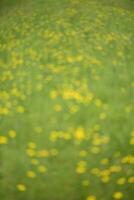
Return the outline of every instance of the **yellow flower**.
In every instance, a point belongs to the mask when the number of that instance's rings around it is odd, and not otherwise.
[[[79,174],[82,174],[86,172],[86,170],[85,166],[79,166],[76,168],[76,172]]]
[[[62,137],[66,140],[70,140],[71,139],[71,135],[68,133],[63,133]]]
[[[36,148],[36,144],[32,142],[30,142],[29,144],[28,142],[28,147],[32,149],[35,149]]]
[[[69,63],[73,63],[74,59],[72,56],[68,56],[67,59],[67,60]]]
[[[37,154],[36,153],[35,150],[31,149],[27,149],[26,152],[28,156],[33,157]]]
[[[33,165],[38,165],[39,163],[40,162],[36,159],[32,159],[31,162]]]
[[[100,169],[96,168],[92,168],[91,170],[91,174],[93,174],[97,176],[100,176]]]
[[[7,144],[8,142],[8,141],[7,137],[3,136],[0,136],[0,144]]]
[[[101,138],[97,137],[95,137],[92,142],[93,145],[98,146],[102,144],[102,142]]]
[[[126,156],[122,158],[121,160],[122,164],[123,162],[124,164],[129,162],[129,156]]]
[[[95,196],[93,195],[89,195],[91,196],[88,196],[86,200],[97,200]]]
[[[11,94],[17,97],[20,96],[20,91],[18,90],[19,89],[14,87],[11,91]]]
[[[56,112],[60,112],[62,109],[61,105],[57,104],[54,108]]]
[[[23,106],[18,106],[17,108],[17,112],[20,113],[24,113],[25,110]]]
[[[111,172],[109,171],[111,170],[106,169],[101,171],[100,170],[100,175],[103,176],[109,176]]]
[[[57,91],[53,90],[55,91],[51,91],[50,94],[51,99],[55,99],[57,96]]]
[[[58,138],[57,132],[56,131],[52,131],[50,135],[50,140],[53,142],[55,142]]]
[[[134,176],[130,177],[128,179],[128,183],[134,183]]]
[[[120,167],[122,166],[114,165],[112,166],[111,166],[109,170],[114,173],[116,173],[120,172],[122,168]]]
[[[31,178],[35,178],[36,176],[35,172],[31,171],[28,171],[27,174],[28,177]]]
[[[95,105],[98,107],[101,107],[103,104],[101,100],[100,99],[96,99],[95,101]]]
[[[107,144],[110,140],[109,136],[104,135],[104,136],[101,137],[102,141],[103,144]]]
[[[133,145],[134,145],[134,136],[132,139],[131,137],[130,144]]]
[[[26,186],[23,184],[18,184],[17,187],[18,190],[22,192],[24,192],[26,190]]]
[[[0,114],[5,115],[7,115],[9,113],[9,109],[5,107],[4,108],[0,108]]]
[[[130,155],[129,158],[129,162],[130,164],[134,164],[134,156]]]
[[[106,157],[105,159],[103,159],[99,162],[103,165],[105,165],[109,163],[109,161]]]
[[[16,136],[16,131],[14,130],[10,130],[8,133],[11,138],[15,138]]]
[[[81,102],[83,98],[82,97],[80,93],[74,90],[64,90],[63,93],[63,98],[67,100],[70,99],[74,99],[79,102]]]
[[[87,151],[83,150],[81,150],[79,154],[82,158],[83,157],[87,156]]]
[[[70,112],[72,113],[76,113],[79,109],[80,108],[76,105],[74,105],[70,107]]]
[[[122,199],[123,197],[123,193],[121,192],[115,192],[113,196],[114,199]]]
[[[75,133],[75,138],[80,141],[85,139],[85,132],[83,127],[79,127],[79,129],[78,127]]]
[[[82,61],[83,59],[83,55],[78,55],[76,58],[77,61]]]
[[[76,171],[78,174],[82,174],[86,172],[86,162],[84,161],[80,161],[78,164],[77,169],[76,167]]]
[[[47,169],[44,165],[40,165],[38,168],[38,170],[40,173],[44,173],[48,170]]]
[[[101,179],[102,182],[105,183],[109,182],[110,181],[110,177],[106,175],[107,176],[103,176]]]
[[[126,178],[122,177],[123,178],[119,178],[117,181],[117,184],[120,185],[121,185],[125,184],[126,180]]]
[[[41,150],[37,152],[37,156],[40,157],[48,157],[49,156],[49,152],[46,150]]]
[[[130,104],[129,106],[125,107],[125,111],[128,113],[130,113],[132,110],[132,106]]]

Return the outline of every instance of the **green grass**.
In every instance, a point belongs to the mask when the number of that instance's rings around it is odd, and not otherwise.
[[[68,200],[110,200],[117,199],[132,200],[134,193],[134,109],[133,103],[134,99],[134,50],[133,46],[134,30],[134,2],[129,0],[38,0],[16,1],[2,0],[0,4],[0,196],[2,200]],[[32,178],[28,176],[30,170]]]

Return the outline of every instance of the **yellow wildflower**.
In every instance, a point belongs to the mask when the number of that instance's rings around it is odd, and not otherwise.
[[[75,133],[75,138],[80,141],[84,140],[85,138],[85,132],[83,127],[79,127],[79,129],[78,127]]]
[[[20,113],[24,113],[25,110],[23,106],[18,106],[17,108],[17,112]]]
[[[11,138],[15,138],[16,136],[16,131],[14,130],[10,130],[8,133]]]
[[[41,150],[37,152],[37,156],[40,157],[48,157],[49,155],[49,154],[48,150]]]
[[[57,104],[57,106],[56,104],[54,108],[56,112],[60,112],[62,109],[61,105]]]
[[[24,192],[26,190],[26,186],[23,184],[18,184],[17,187],[18,190],[22,192]]]
[[[7,144],[8,142],[8,141],[7,137],[3,136],[0,136],[0,144]]]
[[[122,199],[123,197],[123,193],[121,192],[115,192],[113,196],[114,199]]]
[[[128,179],[128,183],[134,183],[134,176],[130,177]]]
[[[38,165],[39,163],[40,162],[36,159],[32,159],[31,162],[33,165]]]
[[[86,200],[97,200],[95,196],[93,195],[89,195],[91,196],[88,196]]]
[[[38,168],[38,170],[40,173],[44,173],[48,170],[47,169],[44,165],[40,165]]]
[[[122,185],[125,184],[126,180],[126,178],[122,177],[118,179],[117,182],[118,185]]]
[[[28,142],[28,147],[32,149],[35,149],[36,148],[36,144],[32,142],[30,142],[29,144]]]
[[[31,178],[35,178],[36,176],[35,172],[33,171],[28,171],[27,174],[28,177]]]

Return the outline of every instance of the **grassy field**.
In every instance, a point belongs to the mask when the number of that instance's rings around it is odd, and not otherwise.
[[[134,73],[134,0],[128,0],[15,0],[0,0],[0,7],[0,199],[5,200],[111,200],[117,199],[134,200],[134,194]]]

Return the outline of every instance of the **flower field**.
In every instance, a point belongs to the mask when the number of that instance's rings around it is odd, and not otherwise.
[[[134,1],[130,0],[26,0],[0,0],[0,6],[0,199],[5,200],[125,200],[134,200],[134,195]]]

